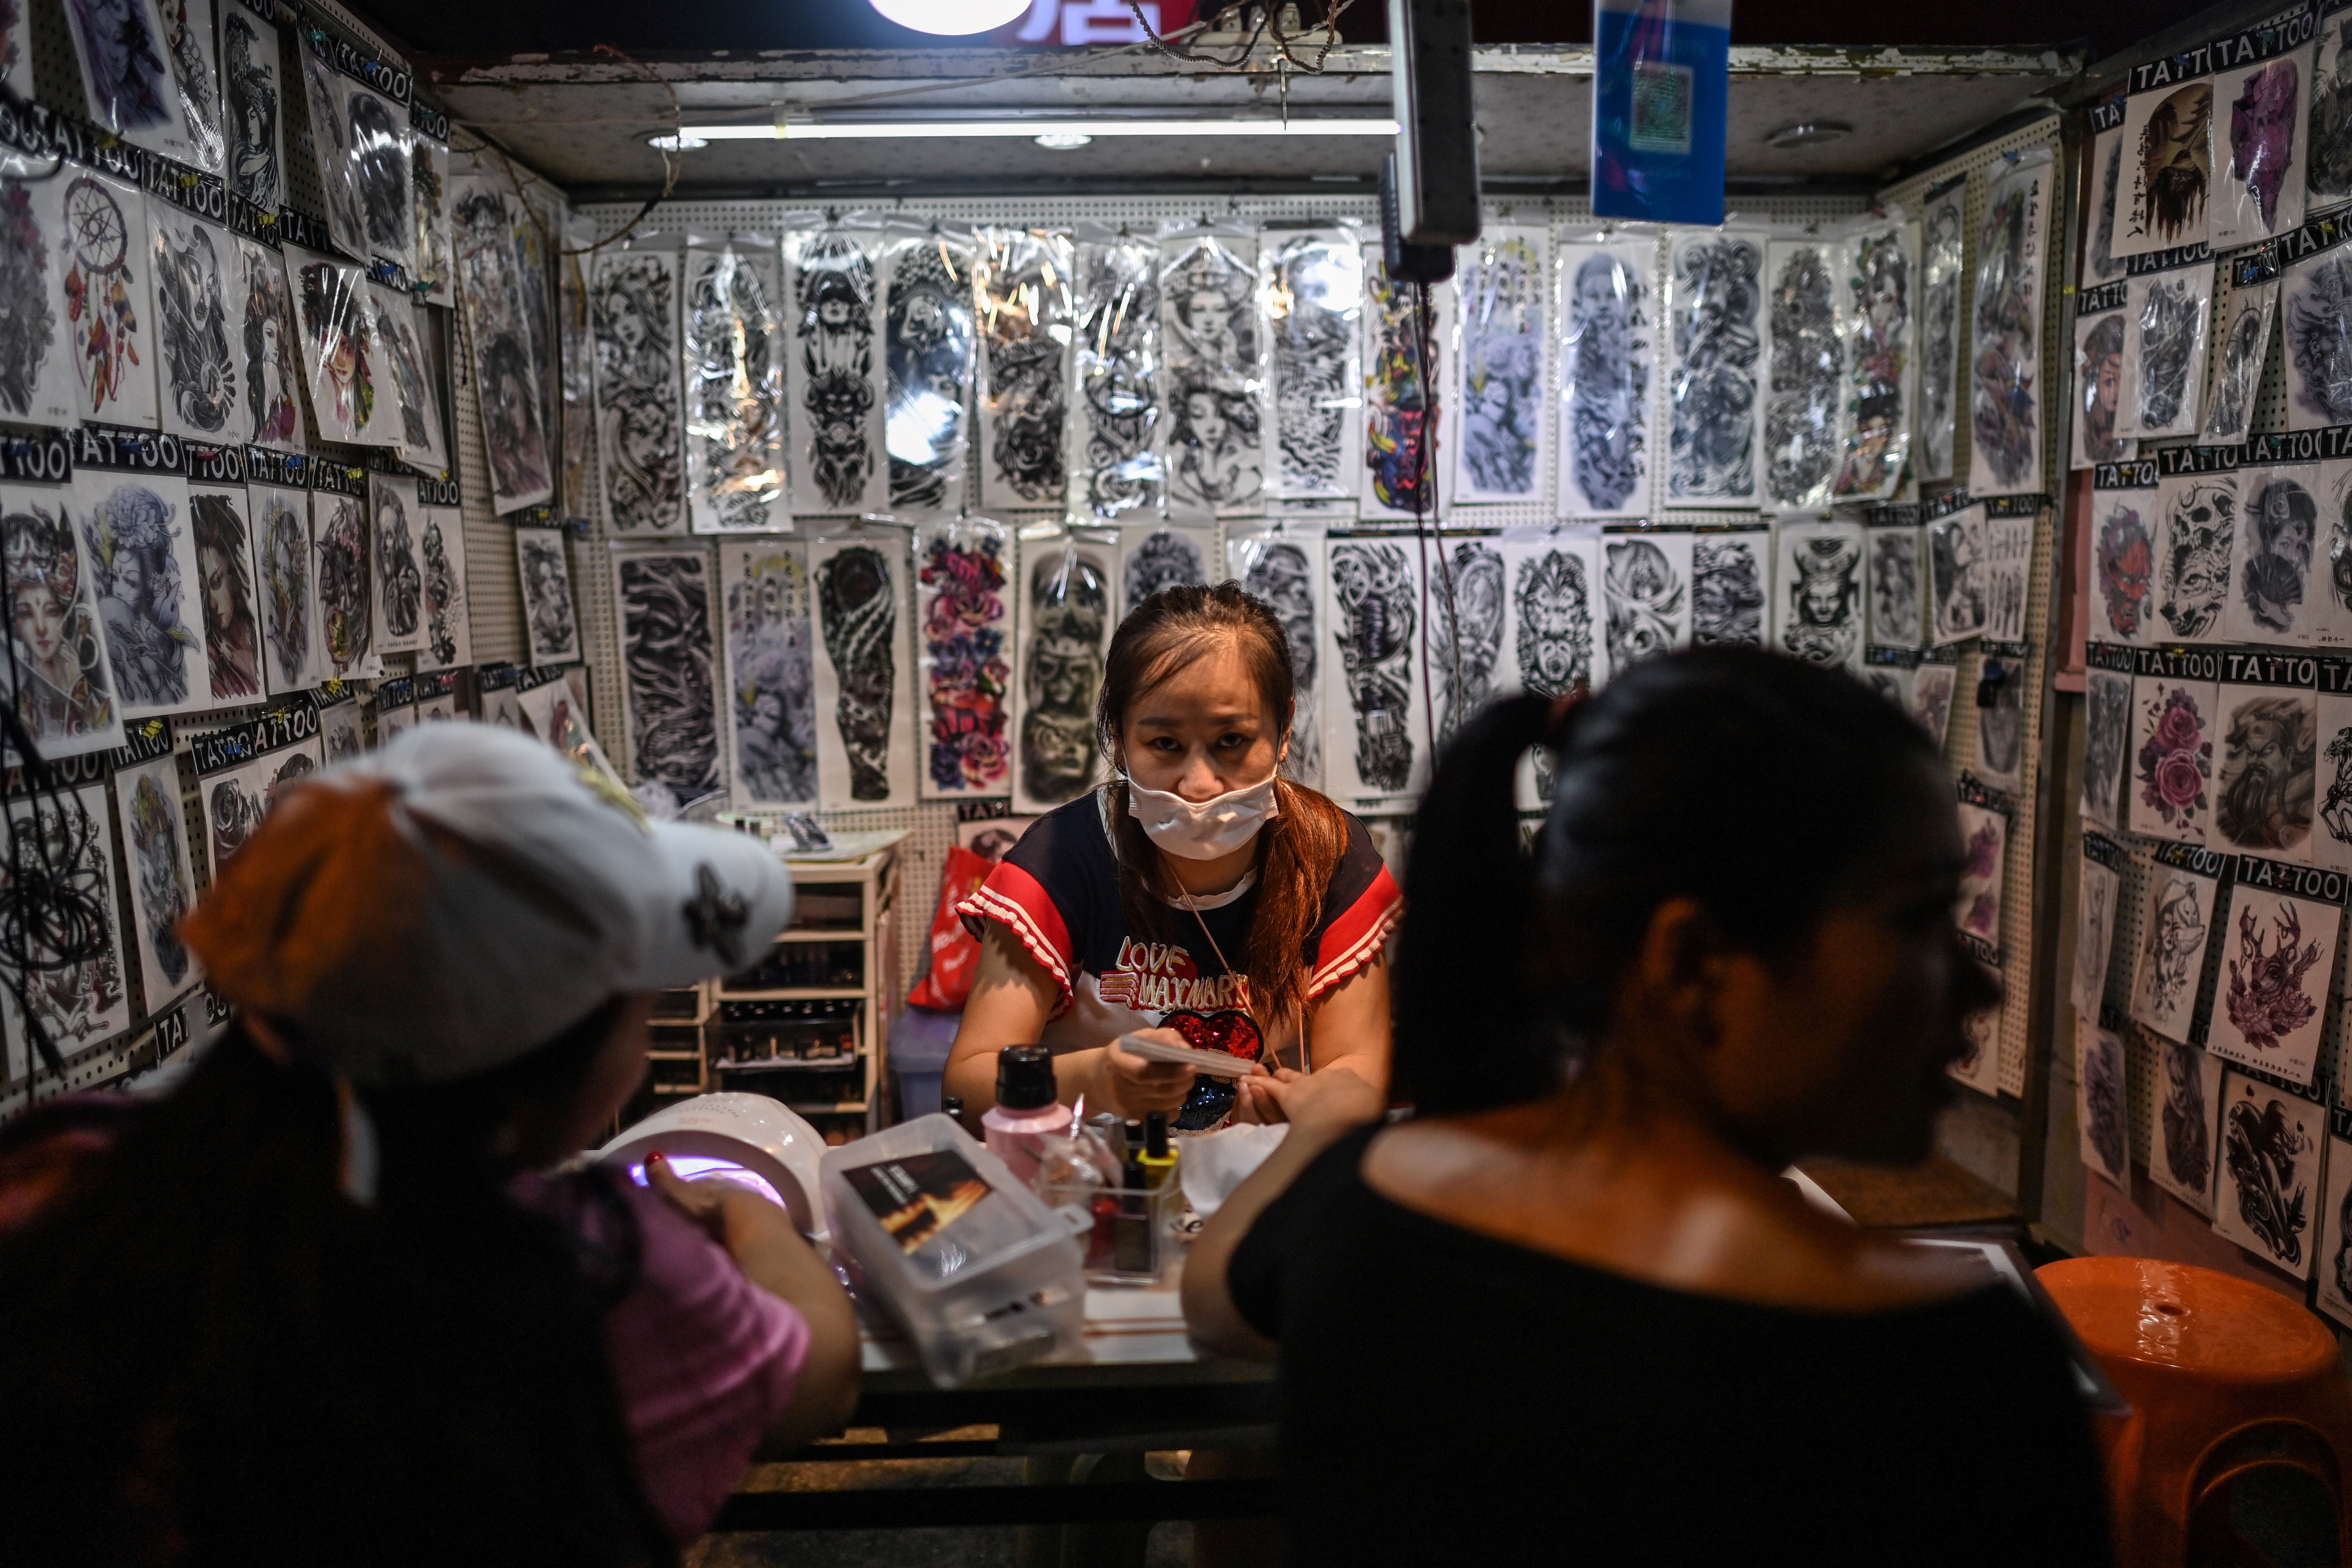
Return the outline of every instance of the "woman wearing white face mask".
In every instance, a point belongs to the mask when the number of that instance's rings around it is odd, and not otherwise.
[[[946,1069],[946,1087],[975,1114],[993,1104],[998,1052],[1009,1046],[1042,1043],[1053,1050],[1060,1100],[1134,1118],[1164,1110],[1180,1129],[1206,1128],[1227,1117],[1275,1121],[1300,1070],[1349,1070],[1385,1091],[1391,1031],[1383,944],[1401,910],[1400,894],[1362,825],[1323,795],[1277,774],[1289,748],[1295,679],[1286,631],[1270,608],[1233,584],[1168,588],[1138,606],[1117,629],[1108,658],[1097,720],[1118,777],[1037,821],[960,911],[983,942],[980,970]],[[1115,1043],[1122,1033],[1155,1028],[1172,1043],[1232,1052],[1270,1069],[1238,1083],[1137,1058]]]

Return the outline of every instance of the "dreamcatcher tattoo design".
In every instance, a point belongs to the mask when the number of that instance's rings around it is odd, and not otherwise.
[[[80,336],[75,368],[89,397],[89,413],[97,414],[121,398],[130,369],[142,364],[136,341],[141,327],[129,292],[133,282],[127,221],[119,201],[99,180],[83,174],[68,185],[64,205],[69,265],[64,279],[68,321]]]

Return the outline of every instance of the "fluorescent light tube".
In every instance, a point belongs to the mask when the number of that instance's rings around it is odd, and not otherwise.
[[[693,125],[682,127],[685,137],[707,141],[781,139],[785,140],[986,138],[1034,139],[1042,135],[1104,137],[1357,136],[1394,136],[1398,124],[1391,119],[1326,119],[1138,120],[1106,117],[1097,119],[873,121],[779,120],[773,123]]]

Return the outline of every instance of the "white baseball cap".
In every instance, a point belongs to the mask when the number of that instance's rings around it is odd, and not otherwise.
[[[789,922],[793,896],[789,870],[761,838],[713,827],[646,822],[541,742],[498,726],[458,722],[419,725],[377,752],[321,772],[289,793],[220,874],[183,930],[224,998],[273,1022],[299,1055],[365,1085],[430,1084],[466,1078],[529,1054],[616,995],[683,985],[750,966]]]

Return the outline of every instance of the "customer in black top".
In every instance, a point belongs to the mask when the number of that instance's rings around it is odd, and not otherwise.
[[[1715,648],[1653,659],[1560,716],[1532,697],[1502,701],[1475,718],[1444,757],[1417,818],[1396,974],[1395,1084],[1417,1117],[1377,1130],[1375,1096],[1338,1074],[1281,1080],[1289,1138],[1209,1224],[1186,1267],[1185,1306],[1196,1334],[1218,1349],[1282,1357],[1284,1457],[1297,1560],[1339,1564],[1509,1562],[2104,1564],[2110,1557],[2096,1458],[2057,1337],[2003,1286],[1812,1209],[1775,1172],[1809,1154],[1900,1163],[1925,1156],[1967,1017],[1998,995],[1960,946],[1950,915],[1961,859],[1950,785],[1927,739],[1899,712],[1846,676],[1750,649]],[[1550,731],[1556,804],[1529,858],[1510,804],[1514,767]]]

